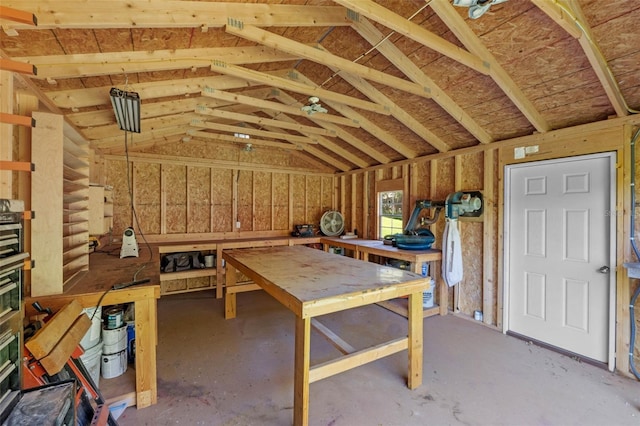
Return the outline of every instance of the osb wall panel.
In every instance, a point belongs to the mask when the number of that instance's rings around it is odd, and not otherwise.
[[[185,166],[178,165],[164,164],[162,167],[162,172],[164,185],[163,189],[166,199],[166,212],[165,225],[167,234],[176,233],[183,233],[187,232],[187,213],[186,209],[187,195],[187,175]]]
[[[322,194],[321,205],[322,213],[333,209],[333,193],[334,177],[322,177]]]
[[[355,209],[355,215],[356,221],[352,224],[352,228],[348,230],[358,233],[356,234],[361,236],[363,228],[363,220],[364,216],[363,203],[364,193],[363,195],[364,183],[364,174],[357,174],[356,177],[355,187],[356,203],[354,207]]]
[[[195,278],[188,278],[187,281],[187,285],[188,289],[198,289],[211,287],[210,277],[199,277]]]
[[[305,175],[292,175],[292,183],[291,194],[293,198],[293,210],[292,214],[293,224],[305,224],[307,223],[305,207]]]
[[[114,188],[113,193],[113,206],[114,210],[113,227],[113,235],[122,235],[125,229],[131,225],[132,220],[131,205],[128,188],[127,177],[127,165],[126,161],[109,161],[106,165],[106,184],[110,185]]]
[[[306,176],[306,189],[307,223],[318,224],[323,213],[321,205],[322,199],[322,188],[321,186],[322,178],[318,176]]]
[[[476,222],[461,222],[461,233],[463,264],[464,271],[463,280],[460,284],[460,295],[457,304],[460,311],[465,314],[470,315],[476,310],[482,310],[482,306],[483,296],[482,292],[483,272],[483,258],[482,254],[483,238],[483,227],[482,223]]]
[[[353,229],[352,219],[351,221],[352,216],[351,212],[353,207],[351,202],[352,186],[352,181],[350,176],[346,176],[344,179],[344,187],[345,189],[343,199],[344,197],[345,204],[341,212],[344,216],[345,227],[344,225],[345,232]]]
[[[273,209],[274,218],[273,222],[275,230],[284,230],[289,229],[289,175],[281,173],[273,173],[273,184],[272,182],[274,208]]]
[[[237,177],[238,197],[238,215],[237,219],[240,223],[240,231],[250,231],[253,227],[253,172],[244,170],[240,170]]]
[[[203,167],[187,167],[187,180],[188,184],[187,193],[188,205],[187,228],[187,233],[199,233],[210,232],[211,222],[211,169]]]
[[[460,189],[464,191],[467,190],[477,190],[482,189],[484,182],[483,183],[484,175],[484,154],[481,152],[473,154],[463,155],[461,157],[462,170],[461,177],[461,184]]]
[[[133,189],[136,213],[141,228],[139,231],[146,234],[156,234],[161,232],[161,169],[159,164],[147,163],[133,163]]]
[[[233,173],[232,170],[220,169],[211,169],[211,190],[212,212],[212,232],[228,232],[232,231],[233,222],[232,213],[232,199],[233,195],[232,188]]]
[[[453,157],[439,160],[436,161],[436,176],[435,176],[437,183],[436,188],[436,192],[434,195],[434,199],[440,200],[444,200],[448,194],[455,191],[455,161]]]
[[[272,214],[272,173],[256,171],[254,174],[255,211],[254,222],[254,230],[256,231],[271,230]]]
[[[181,279],[179,280],[174,280],[166,281],[162,282],[162,288],[163,292],[168,294],[176,292],[180,292],[184,291],[188,289],[187,283],[187,279]]]

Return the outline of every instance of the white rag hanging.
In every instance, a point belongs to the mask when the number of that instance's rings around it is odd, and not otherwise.
[[[460,235],[458,229],[457,219],[453,219],[447,218],[443,237],[442,277],[449,287],[453,286],[461,282],[463,275],[463,269],[461,243]]]

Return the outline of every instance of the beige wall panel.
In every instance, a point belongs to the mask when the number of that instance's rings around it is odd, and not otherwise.
[[[211,169],[212,191],[212,232],[231,232],[233,229],[233,224],[234,218],[232,218],[233,171],[225,169]]]
[[[238,217],[237,219],[241,225],[239,229],[241,231],[249,231],[253,230],[253,198],[252,194],[253,188],[253,172],[244,170],[240,170],[238,173]]]
[[[484,166],[484,156],[482,152],[472,154],[464,155],[462,157],[461,190],[479,190],[483,188]]]
[[[430,162],[426,161],[416,163],[417,170],[416,175],[417,181],[415,187],[417,189],[417,193],[412,195],[418,200],[430,199]]]
[[[132,217],[130,205],[131,205],[129,194],[127,179],[127,161],[111,160],[106,162],[106,184],[113,186],[113,208],[114,212],[113,223],[113,236],[121,235],[127,227],[131,226],[132,221]]]
[[[437,161],[437,166],[436,177],[437,181],[436,190],[436,194],[433,195],[434,199],[440,200],[444,200],[448,194],[455,191],[455,161],[453,157],[449,158],[443,159]]]
[[[351,176],[347,176],[342,179],[344,179],[345,197],[344,195],[345,204],[341,210],[344,217],[345,226],[344,228],[345,232],[353,230],[352,217],[352,208],[355,207],[351,205],[352,183]]]
[[[288,207],[289,193],[289,175],[281,173],[273,173],[273,181],[272,185],[274,209],[274,230],[287,230],[289,227],[289,211]]]
[[[483,231],[482,223],[478,222],[461,222],[461,233],[464,276],[463,281],[460,285],[460,298],[458,305],[461,313],[473,316],[474,310],[482,310],[482,276],[483,272],[482,255]]]
[[[187,216],[186,212],[187,190],[186,167],[179,165],[172,165],[166,164],[162,166],[163,181],[165,186],[162,191],[166,194],[166,216],[165,221],[167,234],[174,233],[183,233],[187,232]]]
[[[176,292],[184,291],[188,289],[187,283],[187,279],[182,279],[178,280],[163,281],[161,285],[161,289],[164,294]]]
[[[291,192],[293,199],[293,224],[306,224],[305,209],[305,175],[291,175],[292,179],[292,185]]]
[[[196,278],[188,278],[187,281],[187,285],[188,289],[197,289],[210,287],[210,278],[208,277],[198,277]]]
[[[356,183],[355,187],[356,195],[356,204],[351,208],[355,207],[355,214],[356,222],[352,224],[352,228],[348,231],[357,231],[358,235],[362,235],[363,229],[363,201],[364,175],[365,174],[361,173],[356,176]]]
[[[322,200],[321,202],[322,214],[327,211],[332,209],[333,189],[333,177],[322,177]]]
[[[256,231],[271,230],[271,214],[272,185],[271,178],[272,174],[268,172],[262,172],[256,171],[254,174],[255,209],[254,222]]]
[[[211,198],[211,169],[204,167],[187,167],[188,193],[188,205],[187,232],[192,233],[203,233],[210,232]]]
[[[322,204],[322,178],[318,176],[308,176],[306,184],[307,190],[306,198],[307,210],[307,222],[313,224],[319,224],[323,212],[321,204]]]
[[[133,182],[135,206],[137,216],[142,232],[146,234],[156,234],[160,233],[161,227],[161,189],[160,178],[161,168],[159,164],[149,163],[133,163]]]

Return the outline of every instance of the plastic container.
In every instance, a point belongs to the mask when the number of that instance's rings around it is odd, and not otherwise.
[[[88,315],[91,320],[92,318],[92,323],[89,329],[83,338],[81,339],[80,344],[85,351],[96,346],[100,342],[101,334],[102,307],[95,308],[86,308],[82,311]]]
[[[127,323],[127,348],[128,362],[132,364],[135,360],[135,322],[131,321]]]
[[[119,328],[115,329],[111,329],[103,328],[102,333],[103,346],[102,353],[105,354],[112,354],[120,352],[126,349],[127,345],[127,327],[128,326],[124,325]]]
[[[430,308],[434,306],[434,285],[433,280],[430,279],[430,285],[428,290],[423,291],[423,308]]]
[[[98,344],[91,348],[85,350],[84,354],[79,357],[88,372],[97,389],[99,387],[99,383],[101,367],[100,366],[102,351],[102,342],[98,340]]]
[[[103,354],[101,358],[101,367],[102,377],[106,379],[114,378],[119,376],[125,373],[127,369],[127,350],[122,351],[114,354]]]

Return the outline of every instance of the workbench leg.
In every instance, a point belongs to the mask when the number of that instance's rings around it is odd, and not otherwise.
[[[236,268],[230,265],[229,262],[226,262],[225,287],[225,319],[231,319],[236,317],[236,293],[229,293],[227,290],[232,286],[236,286],[236,278],[237,272]]]
[[[136,346],[135,364],[136,370],[136,405],[138,409],[147,407],[157,403],[157,382],[156,359],[157,324],[156,299],[143,299],[134,302],[135,320]]]
[[[311,318],[302,318],[296,317],[295,330],[295,360],[294,383],[294,426],[307,426],[309,414],[309,382],[310,352]]]
[[[408,388],[415,389],[422,384],[423,366],[423,335],[422,292],[409,294],[408,307],[408,359],[409,363],[408,380]]]
[[[442,278],[440,266],[440,262],[435,261],[431,263],[431,275],[433,278],[433,285],[437,285],[437,290],[438,298],[437,302],[439,306],[439,315],[447,315],[448,311],[448,287]]]

